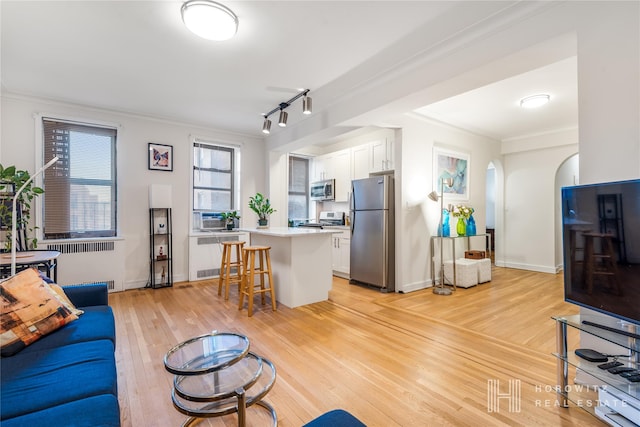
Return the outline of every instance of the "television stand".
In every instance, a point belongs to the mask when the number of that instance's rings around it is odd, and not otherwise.
[[[629,331],[623,330],[613,327],[600,324],[586,320],[581,321],[585,325],[591,326],[606,330],[611,332],[620,334],[629,337],[640,340],[640,335]]]
[[[557,386],[558,406],[568,408],[570,402],[591,413],[611,425],[638,425],[637,420],[640,420],[640,386],[636,383],[631,382],[619,375],[614,374],[598,367],[599,362],[591,362],[580,358],[574,354],[574,349],[568,349],[567,332],[569,328],[574,328],[582,334],[587,334],[616,345],[629,352],[629,357],[618,357],[618,361],[631,368],[640,369],[640,341],[635,333],[594,322],[597,318],[581,315],[572,315],[568,316],[553,316],[556,324],[557,351],[553,354],[557,359]],[[588,383],[570,384],[569,379],[570,368],[575,371],[576,378],[588,378]],[[618,416],[626,418],[623,422],[616,422],[612,417],[613,412]]]

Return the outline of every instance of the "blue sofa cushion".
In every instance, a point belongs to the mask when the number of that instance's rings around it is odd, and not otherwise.
[[[8,419],[2,421],[2,427],[58,427],[62,426],[69,427],[120,427],[118,399],[113,395],[107,394],[102,395],[94,396],[53,407],[14,418]]]
[[[62,288],[71,301],[75,306],[84,308],[89,306],[108,305],[108,288],[106,283],[92,283],[94,284],[68,285],[62,286]]]
[[[117,397],[117,375],[115,367],[114,350],[111,340],[99,340],[67,345],[62,347],[22,354],[18,357],[3,358],[1,365],[2,391],[0,395],[0,404],[3,420],[85,398],[102,394],[112,394]]]
[[[320,416],[303,426],[304,427],[325,427],[323,426],[332,427],[365,427],[367,426],[347,411],[341,409],[337,409],[328,412]]]
[[[20,354],[34,352],[58,347],[70,344],[104,339],[112,341],[113,345],[113,350],[115,350],[115,323],[111,307],[107,306],[91,306],[83,308],[84,312],[77,321],[72,322],[66,325],[35,342],[21,351]]]

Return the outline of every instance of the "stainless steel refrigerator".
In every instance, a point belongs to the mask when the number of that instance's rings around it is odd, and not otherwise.
[[[352,181],[352,190],[350,202],[350,219],[351,235],[350,258],[350,283],[359,283],[379,288],[384,292],[395,292],[395,259],[394,204],[393,177],[389,175],[381,175]]]

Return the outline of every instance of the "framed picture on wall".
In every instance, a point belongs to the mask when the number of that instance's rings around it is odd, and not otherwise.
[[[436,146],[434,146],[433,153],[433,189],[440,193],[442,180],[446,178],[452,178],[454,184],[450,187],[445,185],[443,189],[444,194],[450,199],[469,200],[470,155],[467,153],[459,152]]]
[[[154,143],[148,143],[148,169],[150,170],[173,171],[173,147],[169,145],[158,144]]]

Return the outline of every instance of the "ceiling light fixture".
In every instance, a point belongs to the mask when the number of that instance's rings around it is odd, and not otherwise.
[[[311,114],[312,110],[312,99],[306,95],[304,95],[303,100],[303,114],[307,115]]]
[[[278,125],[281,127],[286,127],[288,117],[288,113],[284,110],[287,108],[294,102],[301,97],[303,97],[303,114],[307,115],[312,113],[312,99],[308,95],[310,89],[304,89],[289,100],[282,102],[276,107],[267,113],[263,114],[264,120],[262,133],[269,134],[270,132],[271,121],[267,118],[271,115],[279,111],[279,116]]]
[[[278,124],[281,127],[286,127],[288,117],[288,113],[282,109],[282,105],[284,104],[281,104],[281,108],[279,117]]]
[[[268,134],[270,133],[271,124],[271,120],[265,117],[262,130],[263,133]]]
[[[221,41],[227,40],[231,38],[236,34],[238,27],[238,18],[231,9],[217,2],[206,0],[190,0],[183,4],[181,10],[182,19],[188,29],[197,35],[208,40]]]
[[[550,101],[550,95],[546,94],[538,94],[523,98],[520,102],[520,106],[524,108],[536,108],[542,106]]]

